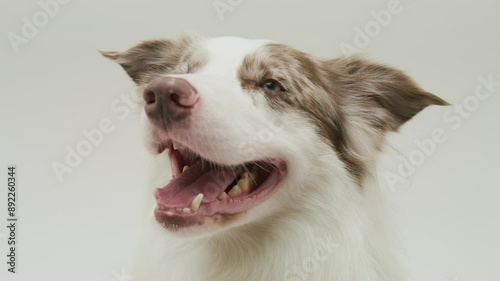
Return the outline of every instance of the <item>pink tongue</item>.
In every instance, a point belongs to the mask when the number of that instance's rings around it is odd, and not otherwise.
[[[203,203],[215,201],[218,195],[224,191],[227,187],[235,178],[236,172],[224,170],[222,171],[215,171],[208,168],[209,167],[201,168],[201,161],[198,161],[184,172],[174,179],[166,186],[162,188],[158,188],[156,192],[156,197],[157,203],[169,208],[180,208],[189,207],[192,201],[199,193],[205,194],[202,201]]]

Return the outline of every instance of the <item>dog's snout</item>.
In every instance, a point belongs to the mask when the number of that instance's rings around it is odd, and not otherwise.
[[[148,116],[153,119],[158,120],[163,117],[166,121],[179,119],[178,117],[187,115],[185,113],[189,112],[198,101],[199,96],[193,86],[185,79],[173,77],[162,77],[154,80],[147,85],[144,91],[143,96],[145,103],[145,110]]]

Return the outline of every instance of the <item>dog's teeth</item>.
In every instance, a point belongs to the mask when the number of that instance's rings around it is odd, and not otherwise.
[[[235,185],[228,193],[229,196],[236,196],[240,194],[241,192],[241,188],[237,185]]]
[[[186,207],[187,208],[183,208],[182,211],[185,213],[190,213],[191,211],[191,209]]]
[[[182,172],[186,171],[189,167],[190,166],[185,165],[182,170]]]
[[[176,211],[180,213],[181,211],[182,213],[182,208],[175,208]]]
[[[195,213],[198,210],[201,204],[202,200],[204,196],[202,193],[200,193],[194,198],[191,204],[191,211],[192,209]]]
[[[218,195],[217,199],[222,200],[226,198],[227,198],[228,194],[226,192],[222,192],[222,193]]]
[[[251,171],[245,172],[241,175],[240,179],[245,179],[250,178],[251,181],[255,180],[257,178],[258,172],[258,168],[256,166],[252,166]]]
[[[241,189],[241,190],[245,191],[249,189],[250,185],[252,180],[247,176],[243,178],[243,176],[242,175],[242,179],[239,180],[237,184]]]
[[[184,148],[185,147],[181,144],[177,142],[173,142],[173,144],[172,142],[174,150],[176,150]]]

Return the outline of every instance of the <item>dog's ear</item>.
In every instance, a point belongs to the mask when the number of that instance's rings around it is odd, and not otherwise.
[[[191,45],[193,38],[190,36],[185,34],[173,40],[162,39],[145,41],[123,52],[109,52],[99,51],[103,56],[112,60],[120,64],[130,77],[137,83],[143,82],[153,75],[161,73],[167,73],[173,70],[179,62],[186,50]]]
[[[374,163],[374,156],[383,148],[386,133],[397,131],[405,123],[425,108],[431,105],[449,105],[446,101],[422,89],[409,77],[401,71],[391,67],[371,62],[359,57],[348,57],[323,61],[323,72],[326,78],[325,87],[337,105],[337,115],[332,115],[333,110],[320,107],[328,111],[316,116],[329,116],[328,121],[318,122],[322,124],[327,124],[328,137],[354,177],[361,181],[364,176],[369,171],[368,166]],[[328,125],[330,121],[334,125]]]
[[[448,105],[448,103],[440,98],[422,89],[409,77],[401,71],[391,67],[370,62],[358,57],[347,57],[349,58],[336,59],[325,62],[332,78],[333,87],[337,89],[336,94],[342,95],[342,99],[347,110],[357,111],[358,117],[362,117],[364,122],[369,122],[371,126],[387,131],[396,131],[406,122],[425,108],[431,105]]]
[[[175,62],[175,58],[171,57],[173,45],[169,40],[152,40],[143,42],[123,52],[107,52],[99,51],[103,56],[112,60],[120,64],[130,77],[137,83],[141,82],[141,80],[151,72],[167,71],[170,65]]]

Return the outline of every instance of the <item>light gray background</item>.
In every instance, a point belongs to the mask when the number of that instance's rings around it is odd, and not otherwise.
[[[41,9],[35,0],[12,1],[1,0],[0,59],[0,186],[5,187],[7,164],[17,164],[19,180],[19,246],[18,275],[6,274],[4,226],[0,227],[0,280],[49,280],[53,281],[116,280],[115,275],[128,267],[128,258],[138,233],[138,221],[143,193],[144,153],[136,127],[135,114],[124,120],[109,108],[115,99],[130,93],[133,84],[119,67],[99,56],[95,49],[123,50],[140,40],[178,35],[182,31],[196,31],[209,36],[229,35],[277,40],[324,58],[342,55],[339,46],[342,42],[354,44],[355,27],[364,28],[373,18],[369,12],[385,9],[389,1],[263,1],[243,1],[220,18],[213,6],[213,1],[121,1],[73,0],[66,4],[16,53],[6,37],[11,31],[20,35],[24,17],[30,19]],[[392,137],[392,146],[401,153],[389,152],[381,165],[380,189],[390,194],[399,208],[396,214],[404,236],[402,244],[408,253],[401,258],[408,263],[414,280],[500,281],[500,217],[500,173],[498,160],[500,156],[500,86],[495,93],[455,129],[441,117],[446,109],[431,107],[407,125],[401,135]],[[401,0],[403,11],[395,16],[362,51],[367,57],[396,66],[408,72],[424,88],[455,104],[474,94],[480,76],[486,77],[492,72],[494,81],[500,81],[500,38],[499,1],[463,1]],[[383,172],[393,170],[400,158],[416,150],[415,139],[429,138],[433,129],[440,127],[448,136],[414,173],[407,183],[392,189],[387,187]],[[110,118],[116,128],[60,183],[50,165],[54,161],[64,162],[66,145],[73,147],[84,138],[81,131],[95,129],[103,118]],[[0,217],[5,217],[6,189],[1,188]]]

